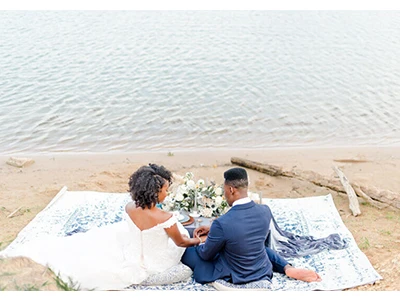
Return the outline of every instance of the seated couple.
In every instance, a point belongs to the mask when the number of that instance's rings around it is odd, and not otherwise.
[[[141,167],[129,177],[129,191],[133,201],[128,203],[125,208],[123,221],[91,229],[86,232],[64,237],[41,238],[23,245],[12,256],[26,256],[41,264],[46,265],[63,280],[75,282],[81,289],[110,290],[123,289],[133,284],[140,284],[150,276],[161,273],[182,262],[192,270],[195,281],[199,283],[210,283],[221,279],[234,284],[239,284],[262,280],[271,280],[274,272],[285,274],[289,277],[307,282],[320,281],[320,276],[312,270],[294,268],[276,252],[265,246],[272,215],[270,208],[266,205],[256,204],[247,197],[248,181],[246,170],[242,168],[231,168],[224,173],[224,193],[227,201],[231,208],[226,214],[214,220],[210,227],[202,226],[195,230],[192,237],[173,214],[158,208],[157,204],[164,201],[173,178],[172,173],[164,167],[153,164]]]

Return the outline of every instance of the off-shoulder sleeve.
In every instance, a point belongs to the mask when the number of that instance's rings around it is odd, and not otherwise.
[[[163,223],[159,225],[163,228],[168,228],[172,226],[178,222],[178,219],[173,215],[172,214],[171,218],[170,218]]]
[[[175,224],[177,224],[179,230],[181,234],[183,234],[190,238],[190,235],[187,229],[179,222],[177,218],[173,215],[171,218],[164,222],[165,223],[160,224],[161,227],[165,229],[165,228],[169,228]]]

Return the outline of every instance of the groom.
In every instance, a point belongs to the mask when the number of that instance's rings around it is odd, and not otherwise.
[[[295,268],[273,250],[265,246],[265,242],[268,235],[272,216],[270,208],[266,205],[257,204],[248,198],[248,178],[246,170],[242,168],[231,168],[224,173],[224,192],[226,200],[231,208],[226,214],[214,220],[211,226],[201,226],[194,231],[193,235],[198,237],[203,243],[197,247],[191,247],[186,249],[180,261],[192,269],[194,279],[200,283],[208,283],[220,279],[236,284],[242,284],[259,280],[271,280],[274,272],[285,274],[289,277],[308,282],[321,281],[320,276],[314,271]]]

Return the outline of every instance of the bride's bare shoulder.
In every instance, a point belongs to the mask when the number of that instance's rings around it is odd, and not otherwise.
[[[129,212],[131,212],[135,210],[137,210],[137,208],[134,204],[133,202],[130,202],[126,204],[125,207],[125,213],[126,211],[129,215]]]
[[[172,213],[167,211],[165,211],[158,209],[146,209],[148,208],[143,209],[139,207],[138,207],[133,203],[130,203],[126,204],[125,209],[126,213],[132,218],[130,219],[146,217],[148,220],[152,220],[158,223],[161,223],[166,221],[172,217]]]

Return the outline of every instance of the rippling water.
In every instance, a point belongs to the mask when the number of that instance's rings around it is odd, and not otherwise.
[[[142,150],[163,150],[223,147],[246,148],[303,146],[400,145],[400,11],[159,11],[0,11],[0,153],[77,152],[116,152]]]

